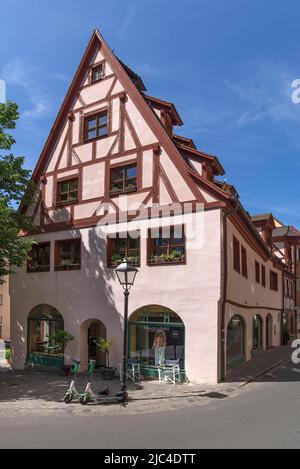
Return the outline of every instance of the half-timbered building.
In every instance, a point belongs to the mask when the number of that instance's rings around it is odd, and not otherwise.
[[[101,337],[112,337],[116,339],[111,352],[111,364],[117,367],[121,359],[123,319],[123,292],[114,274],[114,268],[125,256],[140,269],[130,298],[128,355],[140,361],[144,376],[157,376],[157,365],[167,358],[179,360],[182,375],[193,381],[215,382],[225,377],[228,369],[251,357],[255,351],[280,344],[282,301],[282,262],[273,254],[269,240],[261,237],[240,202],[234,187],[219,180],[225,172],[218,158],[198,149],[192,139],[175,134],[174,128],[184,124],[174,104],[148,95],[143,80],[113,53],[99,32],[95,31],[92,36],[33,173],[37,188],[33,205],[21,209],[34,219],[36,229],[32,235],[35,241],[27,265],[11,278],[13,367],[22,368],[26,362],[49,366],[61,366],[63,359],[50,338],[57,329],[66,329],[75,339],[68,347],[66,356],[80,359],[85,370],[89,359],[94,356],[99,366],[104,365],[104,356],[97,350],[96,341]]]

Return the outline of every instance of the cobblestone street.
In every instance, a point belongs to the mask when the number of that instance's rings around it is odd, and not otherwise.
[[[130,401],[125,407],[121,405],[96,405],[91,403],[87,406],[82,406],[77,401],[67,405],[62,400],[69,386],[71,378],[49,373],[33,371],[16,372],[3,370],[0,374],[0,416],[13,416],[23,414],[41,415],[58,413],[87,415],[100,413],[107,414],[118,414],[122,413],[131,414],[152,413],[178,409],[192,405],[205,405],[214,400],[233,397],[239,393],[240,383],[221,384],[215,386],[205,385],[179,384],[175,386],[166,384],[160,384],[156,381],[142,381],[136,384],[128,383]],[[113,381],[103,381],[96,372],[93,382],[93,388],[96,392],[101,391],[109,387],[113,395],[121,389],[118,378]],[[87,375],[79,375],[76,385],[80,393],[84,390],[88,379]]]

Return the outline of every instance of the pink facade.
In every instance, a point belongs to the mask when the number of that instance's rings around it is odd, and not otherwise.
[[[198,151],[192,140],[174,135],[173,127],[183,124],[173,104],[147,96],[142,79],[116,58],[99,33],[95,31],[33,174],[38,187],[34,202],[27,212],[35,221],[37,228],[34,238],[38,245],[32,251],[28,265],[11,278],[13,366],[20,370],[28,360],[46,360],[48,364],[61,358],[49,340],[52,331],[61,326],[75,337],[66,353],[66,360],[80,358],[84,370],[91,355],[96,356],[99,365],[104,365],[103,359],[94,348],[94,341],[104,335],[117,338],[111,353],[111,365],[117,368],[121,360],[123,317],[123,293],[114,275],[114,265],[122,254],[132,258],[140,270],[130,298],[130,324],[129,353],[143,364],[145,373],[155,373],[157,358],[154,334],[163,332],[167,338],[164,358],[179,359],[181,370],[189,380],[197,382],[216,382],[225,376],[228,366],[237,361],[250,359],[257,342],[257,317],[261,317],[261,348],[281,344],[282,280],[283,267],[280,261],[276,263],[267,244],[256,232],[249,217],[234,196],[235,189],[214,179],[225,173],[217,157]],[[247,278],[235,270],[234,238],[246,250]],[[138,241],[117,242],[108,239],[110,234],[134,232],[138,232]],[[266,286],[255,280],[255,262],[265,267]],[[153,241],[149,228],[171,227],[169,239],[157,229],[158,241]],[[269,275],[277,277],[277,289],[270,289]],[[176,232],[180,227],[184,229],[181,235]],[[223,334],[226,347],[221,347]]]

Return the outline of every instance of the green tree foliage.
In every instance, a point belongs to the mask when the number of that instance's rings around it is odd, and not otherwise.
[[[23,265],[27,258],[27,253],[32,244],[32,240],[20,236],[20,232],[27,232],[31,226],[31,220],[20,212],[17,208],[21,201],[25,205],[30,203],[34,189],[33,184],[30,179],[30,171],[23,168],[24,162],[24,157],[15,156],[10,153],[12,146],[16,143],[13,137],[8,131],[15,129],[17,120],[19,119],[18,107],[15,103],[8,102],[4,104],[0,102],[0,285],[4,281],[3,277],[13,271],[14,267],[19,267]]]

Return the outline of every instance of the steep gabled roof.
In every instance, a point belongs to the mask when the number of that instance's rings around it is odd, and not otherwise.
[[[123,62],[116,56],[116,57],[132,81],[139,91],[143,92],[147,91],[147,90],[141,77],[137,74],[127,65]]]
[[[144,96],[137,87],[135,80],[131,80],[133,76],[138,77],[134,72],[116,57],[99,32],[95,30],[91,38],[61,107],[41,154],[32,176],[33,180],[37,182],[43,173],[45,167],[49,156],[62,129],[62,127],[67,118],[68,113],[71,109],[90,63],[96,50],[101,48],[103,55],[112,67],[122,85],[135,105],[139,110],[152,131],[156,136],[158,140],[165,150],[170,156],[193,193],[196,199],[200,197],[200,194],[193,179],[189,176],[188,168],[180,153],[153,111],[146,101]],[[173,111],[172,102],[168,104]]]

